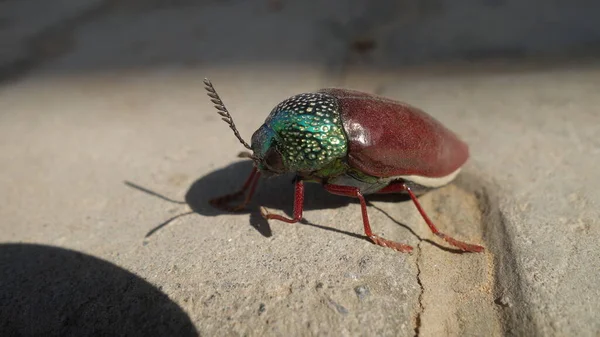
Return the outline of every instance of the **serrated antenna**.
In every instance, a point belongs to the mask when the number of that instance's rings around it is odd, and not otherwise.
[[[230,114],[226,108],[223,102],[217,93],[213,85],[209,79],[205,78],[204,81],[206,91],[212,102],[217,110],[217,113],[222,116],[222,120],[226,122],[230,127],[233,130],[234,134],[237,138],[247,149],[252,150],[251,146],[242,138],[237,129]]]

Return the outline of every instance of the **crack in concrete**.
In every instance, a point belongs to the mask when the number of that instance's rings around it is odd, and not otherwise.
[[[418,243],[417,248],[416,264],[417,272],[416,277],[417,283],[420,288],[420,292],[418,296],[418,301],[419,309],[416,315],[415,320],[415,326],[414,330],[415,334],[415,337],[418,337],[420,333],[421,323],[421,316],[424,311],[424,307],[422,302],[424,293],[424,289],[423,284],[421,278],[421,270],[420,266],[422,255],[422,251],[421,247],[422,241]]]

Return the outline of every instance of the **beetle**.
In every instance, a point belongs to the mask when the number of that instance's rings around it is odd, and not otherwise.
[[[459,241],[439,231],[420,205],[417,195],[450,183],[458,174],[469,157],[469,147],[458,136],[422,110],[404,103],[376,95],[347,89],[329,88],[293,96],[276,105],[260,128],[253,134],[250,146],[240,135],[231,116],[209,79],[204,79],[206,92],[222,118],[228,124],[238,139],[251,153],[240,154],[253,160],[253,169],[240,190],[210,201],[213,206],[232,211],[241,210],[250,202],[261,174],[268,176],[295,173],[294,209],[292,218],[270,213],[261,206],[261,215],[266,219],[274,219],[293,224],[303,219],[304,181],[319,183],[332,194],[358,198],[360,202],[365,235],[375,244],[403,252],[413,251],[411,246],[385,239],[372,232],[368,216],[365,194],[407,193],[432,232],[453,246],[467,252],[482,252],[484,247]],[[238,206],[228,206],[228,202],[245,195],[244,199]]]

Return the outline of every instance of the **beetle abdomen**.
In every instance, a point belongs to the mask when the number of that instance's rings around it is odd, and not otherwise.
[[[340,107],[340,114],[348,141],[348,164],[352,167],[375,177],[413,176],[433,179],[440,178],[453,177],[469,157],[468,146],[439,122],[421,110],[403,103],[382,97],[356,91],[341,89],[322,89],[320,92],[335,96]]]

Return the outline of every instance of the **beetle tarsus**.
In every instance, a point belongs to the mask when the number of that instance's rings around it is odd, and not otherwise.
[[[303,214],[304,192],[304,183],[301,179],[296,179],[295,183],[294,204],[294,218],[292,219],[279,215],[269,213],[265,207],[261,207],[261,214],[266,220],[273,219],[283,221],[289,223],[295,223],[299,222],[302,218]]]
[[[376,235],[373,235],[368,238],[374,243],[383,247],[385,247],[393,249],[397,251],[405,253],[409,253],[412,252],[413,248],[412,246],[396,242],[382,238]]]
[[[282,221],[288,223],[296,223],[300,221],[301,219],[292,218],[288,218],[280,215],[274,214],[269,212],[265,207],[261,206],[260,208],[261,216],[266,219],[269,220],[277,220]]]
[[[479,245],[466,243],[461,241],[459,241],[445,234],[439,232],[435,234],[450,244],[466,252],[480,252],[484,251],[484,247]]]

